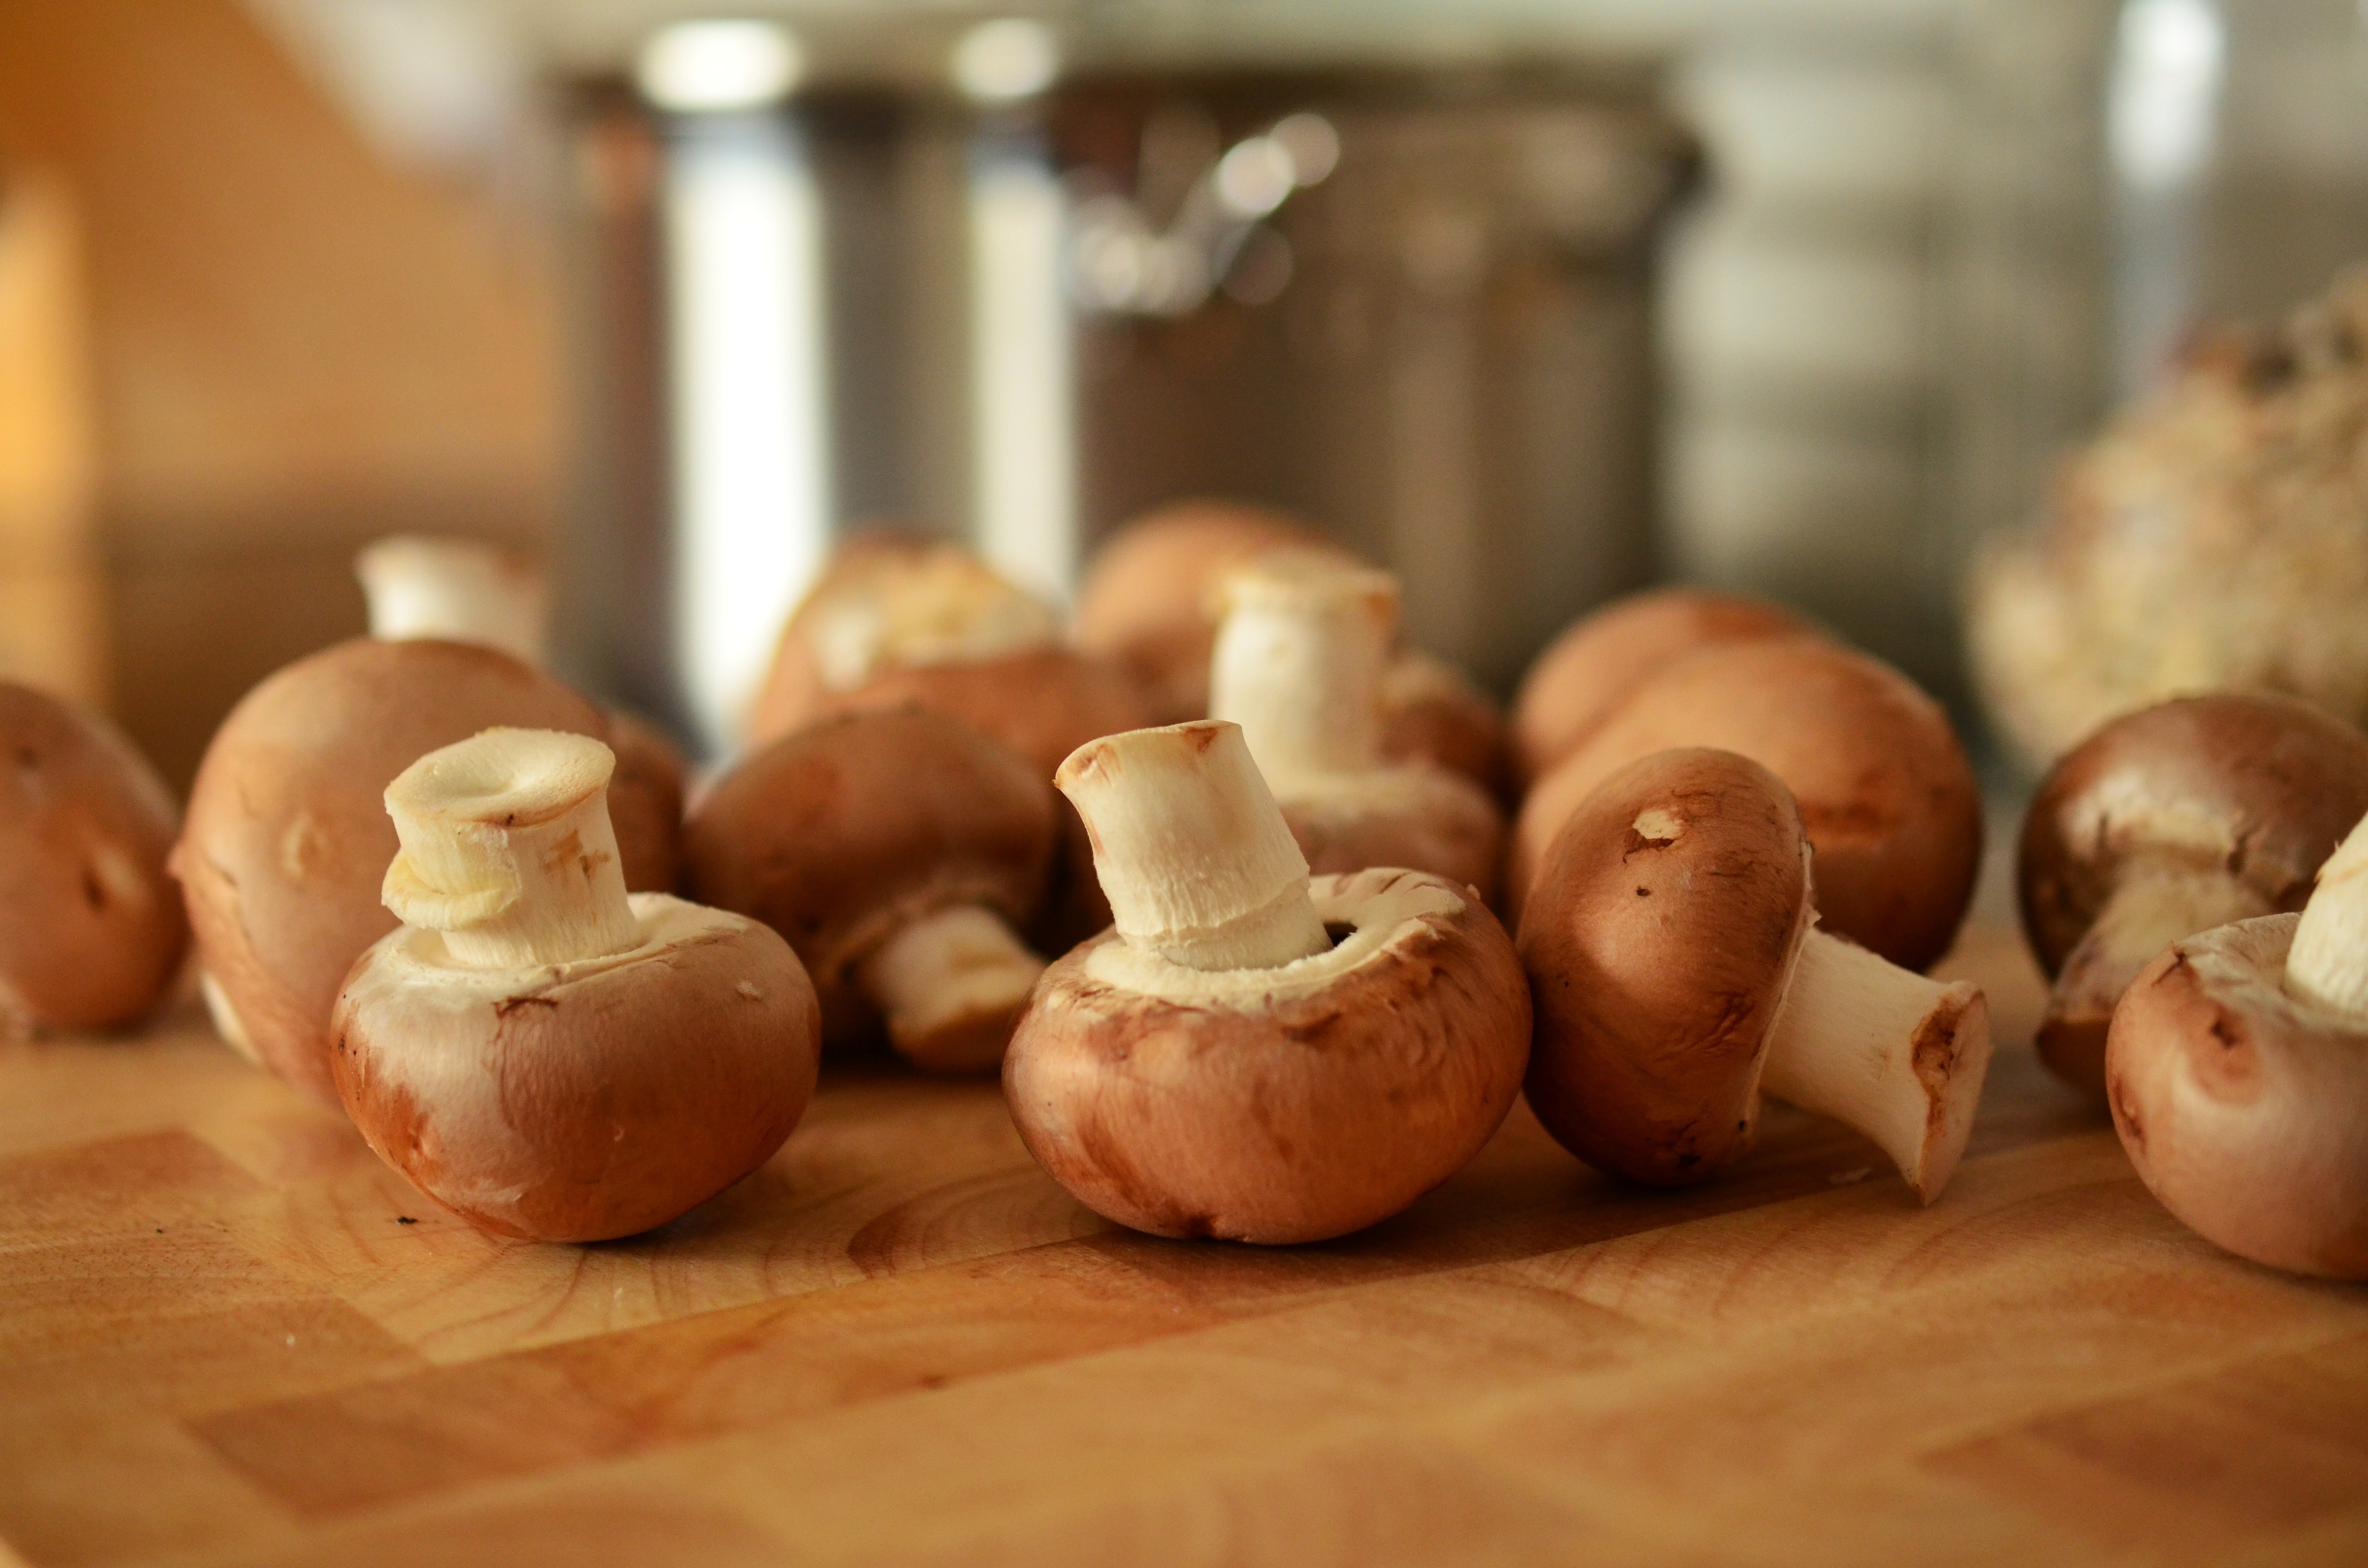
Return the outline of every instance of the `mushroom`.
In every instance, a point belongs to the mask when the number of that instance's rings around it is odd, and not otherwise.
[[[1941,707],[1889,665],[1821,639],[1802,637],[1732,642],[1707,647],[1677,660],[1643,683],[1589,739],[1536,784],[1517,819],[1507,869],[1507,903],[1518,913],[1534,869],[1569,812],[1611,773],[1639,757],[1677,745],[1713,746],[1742,753],[1770,767],[1795,796],[1815,850],[1818,906],[1826,927],[1904,967],[1923,970],[1948,950],[1969,901],[1979,861],[1983,820],[1978,789],[1968,759]]]
[[[1029,764],[964,726],[936,713],[910,710],[849,714],[806,728],[751,756],[714,784],[689,823],[687,858],[693,897],[762,920],[787,938],[808,968],[822,999],[826,1036],[838,1044],[860,1039],[884,1020],[891,1044],[919,1066],[949,1072],[987,1069],[999,1061],[1018,1014],[1044,964],[1014,933],[1036,914],[1044,897],[1056,832],[1053,790]]]
[[[2176,938],[2238,920],[2302,907],[2319,865],[2352,824],[2368,812],[2368,737],[2298,699],[2261,694],[2218,693],[2172,700],[2111,722],[2059,761],[2038,790],[2022,827],[2018,881],[2023,923],[2034,953],[2055,984],[2036,1040],[2041,1058],[2064,1081],[2102,1096],[2107,1031],[2121,996],[2141,970]]]
[[[383,801],[402,846],[384,871],[384,903],[403,922],[355,962],[335,1002],[333,1073],[339,1097],[370,1147],[425,1193],[484,1231],[545,1241],[588,1242],[637,1233],[674,1219],[763,1165],[798,1123],[816,1084],[819,1017],[814,991],[789,946],[757,923],[659,893],[627,894],[603,797],[615,758],[601,742],[580,734],[495,728],[423,756],[387,786]]]
[[[1672,586],[1630,595],[1586,615],[1563,631],[1532,663],[1516,695],[1511,725],[1514,772],[1524,788],[1587,742],[1643,683],[1673,662],[1705,646],[1731,642],[1817,634],[1814,628],[1781,607],[1754,598],[1689,586]]]
[[[2180,1221],[2234,1255],[2292,1272],[2368,1280],[2368,823],[2362,824],[2323,865],[2304,910],[2249,918],[2174,941],[2131,984],[2112,1021],[2105,1067],[2114,1126],[2141,1179]]]
[[[1005,1093],[1024,1142],[1051,1176],[1087,1206],[1120,1223],[1154,1233],[1282,1244],[1339,1236],[1395,1214],[1466,1164],[1499,1126],[1517,1093],[1529,1040],[1529,995],[1504,929],[1469,891],[1424,872],[1382,869],[1313,879],[1235,725],[1207,721],[1097,740],[1067,761],[1056,779],[1087,821],[1117,926],[1057,960],[1044,974],[1005,1060]]]
[[[267,677],[234,707],[208,745],[168,866],[180,881],[204,968],[200,983],[218,1029],[233,1047],[326,1101],[332,1099],[328,1022],[338,984],[358,956],[397,924],[379,900],[380,881],[399,846],[380,798],[392,779],[419,756],[495,725],[557,729],[599,738],[609,729],[602,714],[570,690],[499,651],[473,642],[357,639],[308,656]]]
[[[174,980],[189,937],[187,920],[164,868],[176,828],[175,802],[149,763],[116,728],[96,713],[23,686],[0,680],[0,1034],[44,1029],[89,1030],[124,1024],[148,1012]]]
[[[1546,1130],[1583,1161],[1639,1182],[1675,1185],[1705,1179],[1751,1147],[1762,1092],[1850,1125],[1882,1148],[1923,1202],[1940,1195],[1968,1139],[1990,1053],[1986,999],[1971,983],[1937,983],[1816,928],[1802,814],[1782,782],[1765,767],[1731,752],[1693,748],[1656,753],[1616,770],[1583,801],[1547,850],[1518,939],[1537,1013],[1526,1095]]]
[[[1314,872],[1327,874],[1393,866],[1431,872],[1474,889],[1485,903],[1495,893],[1503,837],[1503,819],[1487,793],[1461,775],[1425,766],[1388,766],[1383,758],[1383,687],[1398,611],[1398,586],[1389,575],[1322,551],[1272,551],[1229,574],[1223,585],[1224,611],[1213,653],[1211,717],[1240,725],[1244,741]]]
[[[1183,722],[1209,713],[1211,665],[1217,620],[1214,595],[1228,572],[1274,549],[1336,550],[1320,534],[1291,517],[1267,508],[1214,500],[1189,500],[1168,506],[1122,524],[1099,545],[1081,582],[1072,630],[1076,643],[1089,653],[1121,664],[1133,674],[1161,721]]]
[[[368,599],[371,636],[387,642],[431,638],[489,644],[536,668],[546,668],[546,590],[542,574],[529,557],[474,539],[391,535],[366,547],[356,558],[356,570]],[[606,740],[618,757],[609,790],[609,810],[620,847],[627,887],[632,891],[670,891],[677,884],[686,769],[680,752],[653,724],[623,710],[610,709]]]
[[[1498,801],[1509,800],[1513,789],[1506,722],[1495,701],[1457,668],[1419,650],[1402,647],[1389,664],[1381,689],[1386,725],[1382,738],[1382,756],[1392,762],[1429,764],[1467,777]]]

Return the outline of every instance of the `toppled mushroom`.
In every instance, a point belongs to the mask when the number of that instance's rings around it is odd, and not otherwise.
[[[384,871],[384,901],[404,923],[356,961],[335,1003],[333,1071],[339,1097],[370,1145],[423,1191],[484,1231],[545,1241],[588,1242],[637,1233],[674,1219],[763,1165],[798,1122],[816,1084],[819,1018],[814,990],[788,945],[756,922],[661,894],[627,894],[603,797],[614,757],[601,742],[574,733],[495,729],[422,756],[385,789],[384,804],[403,847]]]
[[[1494,1133],[1516,1096],[1529,1040],[1529,997],[1508,939],[1484,905],[1444,879],[1406,870],[1374,870],[1313,880],[1235,726],[1208,721],[1097,740],[1070,758],[1057,778],[1087,823],[1117,926],[1048,969],[1005,1059],[1005,1093],[1026,1145],[1053,1177],[1095,1211],[1143,1232],[1281,1244],[1335,1237],[1394,1215],[1463,1166]]]
[[[2172,940],[2231,922],[2302,907],[2318,867],[2350,826],[2368,812],[2368,737],[2296,699],[2221,692],[2169,701],[2113,721],[2062,758],[2043,783],[2023,824],[2018,877],[2023,923],[2035,954],[2055,984],[2036,1040],[2041,1058],[2065,1082],[2102,1096],[2107,1030],[2128,983]]]
[[[484,644],[427,640],[392,642],[362,638],[310,655],[268,676],[236,705],[210,743],[193,788],[183,831],[168,863],[181,886],[204,966],[202,986],[218,1029],[237,1049],[323,1099],[331,1100],[329,1017],[339,983],[358,956],[397,924],[380,901],[380,882],[399,845],[381,799],[387,785],[418,756],[493,726],[557,729],[598,738],[609,733],[605,717],[569,689]]]
[[[164,867],[176,830],[176,805],[156,773],[128,739],[97,714],[26,687],[0,680],[0,1032],[97,1029],[127,1023],[148,1012],[173,981],[188,941],[188,922]]]
[[[1561,632],[1533,661],[1516,695],[1512,719],[1513,767],[1519,780],[1525,787],[1586,743],[1641,684],[1676,660],[1708,645],[1784,637],[1817,635],[1814,628],[1779,606],[1746,597],[1683,585],[1635,593],[1588,613]]]
[[[2148,965],[2125,994],[2111,1026],[2106,1065],[2110,1105],[2123,1145],[2143,1181],[2184,1224],[2235,1255],[2285,1270],[2350,1279],[2368,1279],[2368,824],[2362,824],[2319,869],[2317,885],[2302,912],[2257,916],[2178,940]]]
[[[1637,758],[1674,746],[1711,746],[1738,752],[1769,767],[1794,795],[1815,849],[1818,908],[1826,927],[1907,969],[1923,970],[1948,950],[1967,906],[1979,862],[1983,821],[1977,784],[1964,752],[1941,707],[1889,665],[1821,639],[1790,638],[1725,643],[1687,654],[1643,683],[1589,740],[1536,784],[1517,820],[1507,870],[1507,904],[1519,912],[1534,869],[1569,812],[1611,773]]]
[[[1612,773],[1572,814],[1546,855],[1518,939],[1537,1013],[1526,1094],[1543,1124],[1565,1147],[1597,1167],[1642,1182],[1676,1185],[1704,1179],[1748,1151],[1763,1092],[1852,1126],[1880,1146],[1926,1203],[1945,1187],[1967,1142],[1990,1052],[1986,999],[1970,983],[1936,983],[1813,926],[1807,846],[1793,796],[1767,767],[1730,752],[1688,748],[1651,755]]]
[[[686,843],[692,896],[764,921],[788,939],[805,963],[821,996],[827,1037],[841,1043],[861,1039],[883,1018],[892,1045],[920,1066],[950,1072],[995,1066],[1043,962],[1018,937],[1043,901],[1056,830],[1052,789],[1022,760],[964,726],[924,710],[849,714],[801,731],[748,757],[714,785],[691,817]]]
[[[368,546],[357,556],[356,570],[368,601],[371,636],[385,641],[437,639],[487,644],[537,668],[546,667],[546,587],[541,571],[525,554],[479,540],[446,537],[391,536]],[[622,710],[609,710],[606,740],[618,757],[608,796],[630,891],[671,891],[678,881],[680,829],[685,794],[685,764],[678,750],[654,725]]]
[[[1463,776],[1432,767],[1387,766],[1383,756],[1383,687],[1398,611],[1398,585],[1386,574],[1342,562],[1328,552],[1276,551],[1232,572],[1223,585],[1224,613],[1213,653],[1211,717],[1240,725],[1243,738],[1313,871],[1329,874],[1393,866],[1431,872],[1475,889],[1485,902],[1496,892],[1504,820],[1487,793]]]

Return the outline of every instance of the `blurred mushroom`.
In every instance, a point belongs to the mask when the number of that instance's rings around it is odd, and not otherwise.
[[[149,1011],[173,982],[188,941],[188,922],[165,867],[177,823],[174,801],[153,768],[128,739],[98,714],[23,686],[0,680],[0,1034],[35,1029],[89,1030],[126,1024]]]
[[[598,738],[609,731],[606,717],[571,691],[511,657],[481,643],[358,639],[305,657],[266,678],[234,707],[207,747],[169,867],[180,881],[204,968],[202,985],[218,1029],[232,1045],[323,1099],[331,1100],[329,1016],[340,982],[360,953],[397,924],[379,900],[381,879],[399,845],[381,799],[387,785],[418,756],[493,726],[557,729]]]
[[[2036,1040],[2042,1059],[2064,1081],[2102,1096],[2107,1031],[2121,995],[2141,970],[2176,938],[2248,917],[2301,908],[2320,863],[2368,809],[2368,737],[2296,699],[2226,692],[2173,700],[2112,721],[2060,760],[2041,786],[2021,830],[2018,881],[2023,922],[2034,952],[2055,983]]]
[[[2141,1178],[2175,1217],[2237,1256],[2303,1274],[2368,1279],[2368,824],[2362,824],[2325,863],[2304,911],[2247,919],[2178,940],[2144,970],[2124,996],[2112,1024],[2105,1071],[2115,1127]]]
[[[1234,725],[1203,722],[1097,740],[1070,759],[1057,779],[1087,822],[1117,926],[1048,969],[1005,1060],[1006,1096],[1027,1146],[1053,1177],[1096,1211],[1140,1231],[1281,1244],[1338,1236],[1392,1216],[1462,1167],[1497,1130],[1517,1093],[1530,1032],[1528,994],[1505,932],[1468,892],[1424,873],[1383,869],[1309,880],[1304,860]]]
[[[822,1000],[826,1036],[839,1044],[861,1039],[883,1018],[891,1043],[917,1065],[947,1072],[994,1067],[1043,963],[1019,937],[1044,901],[1056,830],[1053,790],[1029,764],[966,727],[935,713],[910,710],[849,714],[803,729],[751,756],[717,781],[691,816],[687,842],[690,890],[697,899],[762,920],[787,938],[807,966]]]
[[[472,539],[407,535],[381,538],[359,553],[355,567],[368,600],[371,636],[387,641],[441,639],[492,646],[536,668],[546,667],[546,587],[541,568],[521,552]],[[621,849],[627,887],[632,891],[671,891],[677,882],[686,767],[680,753],[653,724],[621,710],[610,709],[605,739],[619,759],[607,796]]]
[[[1807,847],[1798,808],[1780,779],[1761,765],[1727,751],[1688,749],[1656,753],[1613,772],[1571,814],[1544,857],[1518,940],[1537,1010],[1527,1097],[1548,1131],[1584,1161],[1635,1181],[1675,1185],[1706,1178],[1750,1149],[1762,1091],[1851,1126],[1880,1146],[1927,1203],[1945,1187],[1967,1142],[1990,1052],[1986,1000],[1970,983],[1936,983],[1813,926]]]
[[[1818,634],[1809,624],[1775,604],[1686,585],[1634,593],[1588,614],[1563,631],[1533,661],[1516,695],[1512,722],[1513,766],[1518,780],[1525,788],[1586,743],[1644,682],[1678,659],[1711,644]]]
[[[1213,653],[1211,717],[1240,725],[1243,739],[1314,872],[1342,873],[1375,867],[1400,867],[1434,873],[1474,889],[1485,903],[1495,895],[1505,824],[1491,797],[1463,776],[1429,766],[1388,766],[1383,757],[1383,687],[1398,610],[1398,585],[1385,574],[1342,561],[1329,552],[1269,551],[1228,574],[1221,587],[1224,610]]]
[[[755,922],[660,894],[627,895],[602,798],[614,757],[599,741],[575,734],[495,728],[420,757],[385,789],[384,804],[403,847],[384,871],[384,902],[404,922],[356,961],[335,1003],[333,1074],[339,1096],[369,1144],[423,1191],[484,1231],[547,1241],[588,1242],[637,1233],[672,1220],[764,1164],[797,1123],[815,1086],[820,1022],[814,990],[785,942]]]
[[[1512,787],[1507,726],[1497,705],[1467,676],[1445,662],[1416,650],[1401,648],[1389,664],[1381,689],[1386,725],[1381,742],[1383,756],[1393,763],[1426,763],[1468,778],[1500,801],[1508,798]]]
[[[2223,328],[2202,335],[2161,393],[2123,413],[2057,475],[2035,534],[1991,550],[1974,576],[1967,626],[1971,666],[1995,724],[2034,767],[2043,767],[2110,718],[2175,695],[2218,688],[2272,690],[2297,696],[2356,724],[2368,715],[2368,446],[2358,437],[2368,413],[2368,270],[2354,270],[2271,333],[2249,335]]]
[[[1970,899],[1979,860],[1983,822],[1977,785],[1964,750],[1941,707],[1890,666],[1819,638],[1789,638],[1715,644],[1680,658],[1642,683],[1587,742],[1536,784],[1517,820],[1507,871],[1507,901],[1517,915],[1534,869],[1570,811],[1612,772],[1642,756],[1674,746],[1712,746],[1740,753],[1769,767],[1793,793],[1815,850],[1818,908],[1826,927],[1909,970],[1925,969],[1948,950]]]

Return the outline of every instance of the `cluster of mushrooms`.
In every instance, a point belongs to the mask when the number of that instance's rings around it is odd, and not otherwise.
[[[789,619],[737,761],[688,792],[683,762],[646,723],[587,702],[541,669],[540,581],[501,552],[444,540],[390,540],[363,558],[374,630],[274,674],[240,702],[211,742],[182,824],[145,763],[101,721],[18,687],[0,687],[0,1009],[30,1027],[85,1030],[138,1018],[169,985],[193,933],[206,1006],[233,1047],[348,1115],[369,1144],[428,1196],[490,1233],[565,1242],[632,1235],[677,1217],[764,1164],[801,1119],[825,1052],[882,1043],[925,1072],[1000,1073],[1015,1125],[1044,1170],[1098,1213],[1147,1233],[1282,1244],[1340,1236],[1398,1213],[1474,1156],[1523,1094],[1551,1135],[1594,1166],[1649,1185],[1704,1181],[1749,1150],[1767,1095],[1858,1129],[1930,1202],[1965,1149],[1990,1052],[1983,994],[1923,974],[1954,940],[1981,856],[1975,775],[1941,709],[1896,672],[1770,604],[1680,588],[1639,595],[1579,621],[1529,672],[1508,721],[1452,670],[1399,645],[1395,580],[1283,517],[1195,503],[1130,524],[1092,562],[1072,626],[962,549],[894,532],[848,540]],[[2040,792],[2021,846],[2024,916],[2055,988],[2041,1045],[2051,1068],[2108,1099],[2138,1171],[2176,1214],[2228,1249],[2294,1270],[2368,1277],[2368,738],[2293,700],[2220,694],[2119,719],[2065,758]]]

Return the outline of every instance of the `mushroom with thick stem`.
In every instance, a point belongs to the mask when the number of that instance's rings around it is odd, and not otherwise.
[[[2144,1182],[2181,1222],[2232,1254],[2282,1269],[2347,1279],[2368,1279],[2368,822],[2362,823],[2317,871],[2317,884],[2302,911],[2249,918],[2174,941],[2130,985],[2112,1018],[2105,1061],[2109,1104],[2124,1148]]]
[[[424,756],[395,778],[383,794],[401,847],[385,870],[382,896],[403,923],[353,964],[334,1006],[332,1070],[340,1100],[370,1146],[427,1195],[484,1231],[546,1241],[588,1242],[637,1233],[674,1219],[763,1165],[798,1122],[815,1087],[821,1024],[814,992],[796,957],[780,937],[752,920],[656,893],[627,894],[603,797],[615,758],[598,739],[563,733],[495,729]]]
[[[1722,643],[1819,634],[1808,623],[1778,605],[1744,596],[1689,586],[1671,586],[1633,594],[1590,612],[1564,630],[1533,661],[1517,691],[1510,722],[1514,774],[1524,789],[1585,744],[1640,685],[1671,663],[1700,649]]]
[[[1463,1166],[1494,1133],[1516,1096],[1528,1046],[1529,998],[1508,938],[1469,891],[1426,873],[1384,869],[1313,879],[1235,725],[1208,721],[1097,740],[1067,761],[1056,780],[1085,818],[1117,925],[1048,969],[1005,1058],[1005,1091],[1024,1142],[1052,1176],[1098,1213],[1151,1233],[1285,1244],[1338,1236],[1395,1215]]]
[[[2141,970],[2176,938],[2242,919],[2302,908],[2318,867],[2353,823],[2368,812],[2368,737],[2298,699],[2264,694],[2214,693],[2165,702],[2111,722],[2064,756],[2041,785],[2021,829],[2018,874],[2021,915],[2033,951],[2055,984],[2035,1041],[2044,1062],[2063,1080],[2102,1097],[2107,1032],[2123,991]]]
[[[360,551],[354,563],[368,602],[371,636],[383,641],[438,639],[490,645],[536,668],[546,668],[547,591],[542,571],[524,553],[474,539],[401,534],[381,539]],[[629,891],[672,891],[677,882],[686,767],[678,749],[649,722],[620,709],[609,709],[606,740],[618,757],[608,796]]]
[[[356,640],[314,653],[267,677],[233,708],[209,744],[169,865],[179,881],[204,967],[202,987],[218,1029],[233,1046],[321,1098],[331,1101],[329,1015],[340,983],[359,954],[398,924],[379,900],[384,869],[400,846],[381,799],[385,787],[416,757],[492,726],[557,729],[598,738],[609,732],[603,714],[568,689],[508,655],[477,642]]]
[[[1889,665],[1821,638],[1793,637],[1718,643],[1680,658],[1641,685],[1591,738],[1535,785],[1517,819],[1506,869],[1507,903],[1518,917],[1534,869],[1569,812],[1611,773],[1638,758],[1674,746],[1708,746],[1737,752],[1768,766],[1795,796],[1815,849],[1818,906],[1825,927],[1906,968],[1924,970],[1948,950],[1969,903],[1980,858],[1983,822],[1978,786],[1964,751],[1941,706]]]
[[[0,1035],[40,1029],[82,1030],[116,1027],[146,1014],[173,983],[189,939],[187,918],[165,868],[176,826],[176,803],[148,762],[114,726],[94,712],[29,687],[0,680]]]
[[[1435,873],[1474,888],[1485,902],[1494,898],[1503,840],[1503,819],[1488,794],[1467,778],[1441,768],[1386,765],[1381,749],[1385,716],[1383,693],[1398,613],[1398,585],[1387,574],[1343,562],[1328,552],[1274,551],[1234,571],[1223,584],[1224,611],[1212,660],[1212,718],[1235,723],[1313,871],[1324,875],[1391,866]]]
[[[1802,814],[1783,783],[1763,766],[1731,752],[1695,748],[1656,753],[1612,773],[1571,815],[1545,856],[1518,940],[1537,1010],[1527,1097],[1548,1131],[1584,1161],[1636,1181],[1673,1185],[1703,1180],[1751,1147],[1762,1092],[1845,1122],[1882,1147],[1922,1201],[1937,1197],[1953,1172],[1970,1132],[1990,1053],[1986,1000],[1970,983],[1934,983],[1816,928]]]
[[[755,754],[717,781],[695,812],[686,835],[690,890],[700,900],[763,920],[788,939],[806,964],[823,1001],[826,1035],[837,1044],[859,1040],[883,1022],[892,1045],[919,1066],[948,1072],[993,1068],[1043,962],[1019,937],[1043,902],[1056,834],[1053,790],[1026,762],[966,727],[934,712],[903,710],[847,715],[804,729]]]

